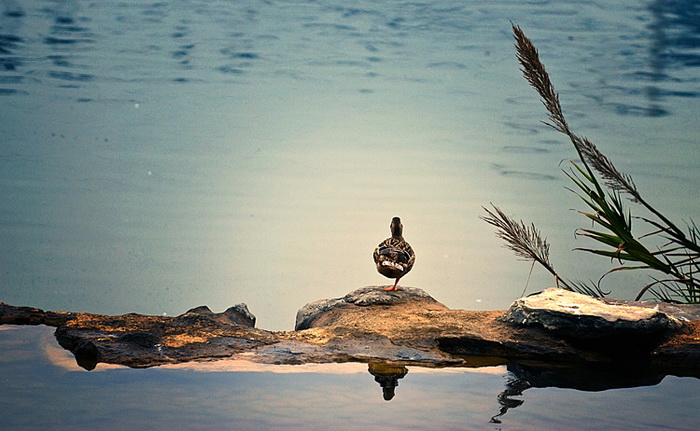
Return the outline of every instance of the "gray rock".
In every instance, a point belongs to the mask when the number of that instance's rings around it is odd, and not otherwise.
[[[336,308],[352,304],[359,306],[386,305],[394,305],[408,298],[427,298],[432,299],[432,297],[420,288],[400,286],[398,291],[385,291],[383,286],[367,286],[348,293],[343,298],[324,299],[311,302],[302,307],[297,313],[296,318],[295,330],[301,330],[310,328],[315,320],[322,315]]]
[[[382,305],[390,305],[395,304],[407,298],[433,298],[420,288],[410,287],[401,287],[396,291],[388,291],[384,290],[384,286],[367,286],[349,293],[341,299],[347,303],[351,303],[359,306]]]
[[[322,314],[337,307],[337,306],[346,303],[341,299],[337,298],[335,299],[326,299],[318,300],[308,303],[297,312],[296,317],[295,330],[301,330],[310,328],[312,323]]]
[[[195,315],[204,316],[209,320],[217,321],[222,323],[231,324],[236,324],[251,328],[255,326],[256,318],[249,310],[246,303],[240,303],[229,308],[222,313],[214,313],[206,306],[198,306],[177,317],[183,321],[191,320],[192,318],[196,319]]]
[[[223,314],[228,317],[231,323],[236,323],[240,324],[244,326],[255,327],[256,321],[256,317],[248,310],[247,304],[243,303],[239,303],[227,309]]]
[[[655,308],[643,307],[622,303],[610,303],[585,295],[561,289],[551,288],[538,294],[516,300],[511,306],[504,318],[506,322],[527,326],[533,325],[542,327],[558,336],[569,338],[588,339],[622,336],[628,334],[634,334],[635,336],[661,334],[669,330],[679,329],[682,325],[679,320],[662,312]]]

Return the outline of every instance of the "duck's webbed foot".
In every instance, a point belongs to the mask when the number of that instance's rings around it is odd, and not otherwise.
[[[398,282],[399,279],[396,279],[395,284],[393,286],[385,288],[384,290],[387,291],[396,291],[398,290],[397,286]]]

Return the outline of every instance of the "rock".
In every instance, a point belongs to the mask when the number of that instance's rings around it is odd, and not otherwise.
[[[420,289],[402,287],[397,292],[386,292],[379,286],[370,286],[352,292],[342,298],[316,301],[306,305],[299,311],[297,329],[296,338],[337,348],[345,347],[350,355],[357,358],[359,353],[350,351],[353,345],[358,344],[366,347],[361,356],[366,359],[411,360],[447,364],[461,359],[450,355],[468,355],[499,356],[508,358],[529,359],[546,357],[551,360],[574,361],[595,360],[595,355],[577,348],[537,328],[525,329],[514,328],[502,321],[503,311],[479,311],[451,310]],[[397,346],[409,347],[423,353],[422,357],[414,352],[410,353],[402,352]],[[385,348],[393,345],[393,350]]]
[[[420,288],[400,287],[398,291],[385,291],[383,286],[368,286],[349,293],[341,298],[319,300],[307,304],[298,311],[295,331],[278,335],[325,346],[339,358],[344,357],[350,360],[366,361],[375,359],[397,361],[406,361],[428,365],[442,365],[460,363],[464,361],[445,354],[436,348],[435,336],[437,328],[424,325],[425,321],[421,313],[447,309]],[[401,324],[401,329],[395,326]]]
[[[234,324],[234,315],[235,317],[235,322],[245,326],[255,327],[256,318],[248,309],[247,304],[243,303],[240,303],[226,310],[224,313]]]
[[[316,323],[317,319],[334,309],[345,307],[351,304],[357,306],[388,305],[395,305],[409,298],[423,298],[431,302],[438,303],[431,296],[421,289],[413,287],[401,287],[396,291],[385,291],[382,286],[367,286],[351,292],[341,298],[319,300],[308,303],[297,312],[295,330],[301,330],[310,328],[314,326],[322,326],[326,323]]]
[[[314,321],[320,316],[336,307],[346,303],[341,299],[321,299],[323,300],[318,300],[308,303],[297,312],[295,326],[295,330],[301,330],[310,328]]]
[[[227,310],[222,313],[214,313],[206,306],[199,306],[189,310],[178,318],[181,320],[186,320],[188,315],[199,315],[206,316],[207,319],[214,320],[223,323],[241,325],[247,327],[255,327],[256,318],[248,309],[247,304],[241,303],[227,309]]]
[[[608,298],[602,298],[601,300],[608,304],[619,305],[629,305],[653,309],[660,311],[667,315],[675,318],[680,322],[687,322],[700,320],[700,304],[680,304],[651,301],[624,301]]]
[[[74,317],[75,313],[46,311],[40,309],[29,307],[21,307],[13,306],[0,302],[0,324],[31,325],[38,325],[42,324],[50,326],[58,326],[63,324]]]
[[[342,299],[347,303],[351,303],[360,306],[383,305],[392,305],[397,304],[408,298],[424,298],[432,302],[438,303],[432,297],[420,288],[410,287],[401,287],[396,291],[388,291],[384,290],[383,286],[368,286],[356,290],[345,295]]]
[[[697,376],[700,372],[700,320],[695,320],[685,324],[681,330],[666,339],[651,352],[651,360],[654,365],[665,369],[671,373],[678,375],[692,375]]]
[[[578,339],[589,339],[624,336],[628,335],[643,336],[661,335],[670,330],[678,330],[682,325],[679,320],[656,309],[621,303],[610,303],[585,295],[561,289],[551,288],[538,294],[516,300],[503,318],[508,322],[523,326],[537,326],[542,327],[560,337]]]
[[[108,316],[77,312],[71,320],[58,327],[55,334],[60,345],[73,353],[78,363],[86,369],[92,369],[99,362],[127,365],[131,367],[146,367],[160,364],[229,357],[237,353],[249,351],[257,347],[278,342],[277,338],[271,332],[253,328],[254,320],[243,303],[222,313],[212,313],[208,307],[198,307],[176,317],[168,316],[150,316],[133,313],[115,316]]]

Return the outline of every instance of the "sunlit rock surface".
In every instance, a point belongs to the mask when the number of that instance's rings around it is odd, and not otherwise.
[[[682,325],[678,319],[655,308],[651,308],[625,303],[610,303],[582,294],[552,287],[538,294],[518,299],[511,306],[503,320],[520,325],[532,325],[542,327],[555,334],[564,337],[589,339],[632,335],[637,336],[662,334],[670,330],[678,330]]]

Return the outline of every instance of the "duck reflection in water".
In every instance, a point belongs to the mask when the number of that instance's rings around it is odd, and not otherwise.
[[[383,362],[373,362],[369,364],[369,373],[375,376],[375,380],[382,388],[384,400],[389,401],[395,396],[395,389],[398,385],[398,380],[404,377],[408,373],[408,369],[404,366]]]

